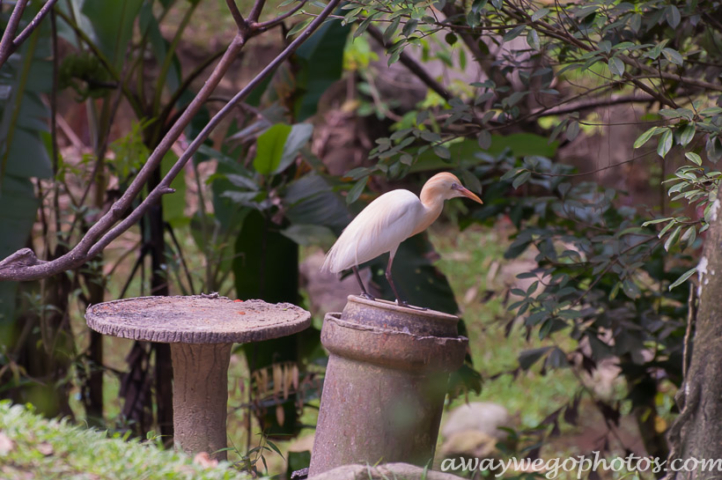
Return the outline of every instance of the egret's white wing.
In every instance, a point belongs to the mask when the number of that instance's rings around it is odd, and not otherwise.
[[[400,243],[411,235],[424,212],[424,208],[418,197],[409,191],[400,189],[389,192],[379,197],[366,207],[347,227],[327,255],[323,268],[334,272],[338,272],[356,266],[397,248]]]

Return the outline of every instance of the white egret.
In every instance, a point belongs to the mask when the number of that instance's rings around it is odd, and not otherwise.
[[[362,297],[374,300],[365,288],[358,272],[358,266],[387,252],[390,254],[385,274],[399,304],[408,305],[401,300],[391,275],[392,263],[396,252],[401,242],[427,229],[439,216],[443,208],[444,201],[456,197],[466,197],[483,204],[479,197],[464,187],[456,176],[445,171],[434,176],[426,182],[419,197],[407,190],[401,189],[391,191],[382,195],[369,204],[346,228],[327,254],[322,268],[335,273],[351,268],[354,272],[363,292]]]

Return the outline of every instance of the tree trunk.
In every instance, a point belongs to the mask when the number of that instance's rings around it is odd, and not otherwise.
[[[722,243],[722,212],[719,212],[719,200],[711,207],[714,211],[706,238],[702,257],[698,266],[698,287],[699,309],[693,326],[695,330],[693,341],[688,343],[693,344],[688,371],[677,395],[677,400],[681,412],[669,432],[669,438],[671,449],[669,467],[673,467],[672,461],[677,460],[676,465],[680,466],[688,459],[687,466],[691,466],[697,460],[722,458],[722,374],[722,272],[722,251],[719,247]],[[716,475],[710,472],[690,472],[680,471],[669,473],[667,478],[680,480],[703,475]]]

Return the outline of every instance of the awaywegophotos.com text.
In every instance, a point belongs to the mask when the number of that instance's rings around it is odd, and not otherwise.
[[[555,479],[561,472],[576,473],[576,479],[581,479],[584,473],[592,471],[637,472],[649,472],[653,473],[668,472],[722,472],[722,459],[711,460],[694,458],[667,460],[651,457],[642,457],[631,454],[626,457],[617,457],[612,459],[600,458],[599,452],[595,451],[593,456],[584,456],[544,459],[538,458],[533,460],[528,458],[523,459],[513,458],[504,460],[489,458],[466,458],[444,459],[441,464],[441,471],[489,471],[494,472],[496,477],[500,477],[508,471],[513,472],[539,472],[549,479]]]

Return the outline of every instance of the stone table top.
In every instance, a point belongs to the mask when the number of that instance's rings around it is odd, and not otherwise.
[[[211,294],[195,296],[163,296],[131,298],[107,302],[90,306],[86,312],[86,321],[90,328],[103,334],[124,338],[165,343],[213,344],[222,343],[250,343],[290,335],[303,330],[310,325],[310,313],[294,305],[286,303],[270,304],[260,300],[239,301]]]

